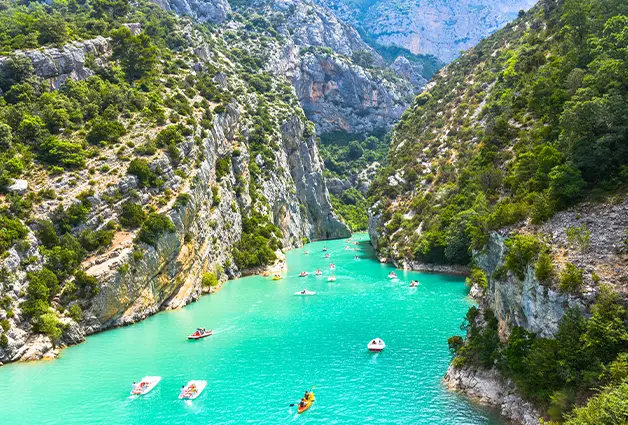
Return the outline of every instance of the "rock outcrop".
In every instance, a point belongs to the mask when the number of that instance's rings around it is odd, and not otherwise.
[[[226,0],[150,0],[167,11],[172,11],[180,15],[189,16],[194,18],[201,22],[207,22],[215,24],[219,24],[225,21],[231,11],[230,3]]]
[[[526,10],[535,4],[536,0],[509,0],[503,1],[483,0],[471,2],[444,0],[425,2],[419,2],[412,0],[378,0],[366,2],[348,2],[341,0],[315,0],[330,8],[346,21],[362,29],[379,44],[406,48],[415,54],[427,54],[435,56],[445,62],[449,62],[458,56],[460,52],[474,46],[482,39],[515,18],[520,10]]]
[[[444,382],[449,390],[462,392],[481,403],[498,408],[501,414],[505,417],[523,425],[538,425],[541,415],[532,404],[524,400],[519,396],[513,383],[509,380],[505,380],[497,370],[493,370],[462,368],[457,368],[450,366],[444,378]]]
[[[88,66],[86,62],[88,58],[93,59],[96,65],[101,65],[106,58],[111,54],[111,48],[108,39],[100,36],[90,40],[70,42],[61,48],[51,48],[27,50],[23,51],[19,50],[14,52],[12,56],[6,56],[0,57],[0,76],[9,71],[9,66],[14,57],[24,57],[30,60],[34,71],[34,75],[49,83],[51,88],[58,89],[68,77],[78,81],[86,79],[95,74]]]

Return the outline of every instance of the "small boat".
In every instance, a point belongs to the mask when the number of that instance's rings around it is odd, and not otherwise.
[[[391,272],[388,274],[388,278],[393,279],[397,279],[397,276],[395,272]]]
[[[308,399],[302,398],[298,406],[298,414],[301,414],[309,409],[312,405],[315,400],[315,397],[313,392],[309,392],[308,395]]]
[[[326,252],[327,251],[327,247],[324,247],[323,250],[323,252]]]
[[[331,263],[329,266],[330,269],[333,270],[337,267],[336,266],[334,263]]]
[[[317,269],[315,273],[316,276],[320,276],[322,275],[322,271],[319,269]]]
[[[374,339],[369,343],[367,347],[369,351],[374,352],[381,352],[385,347],[386,346],[383,340],[382,340],[378,338]]]
[[[274,275],[272,279],[274,281],[281,280],[282,278],[282,276],[280,275]]]
[[[197,398],[202,392],[205,388],[207,384],[207,381],[201,380],[191,380],[182,388],[178,398],[183,399],[193,400]]]
[[[303,289],[305,290],[299,291],[294,293],[295,296],[311,296],[316,294],[316,292],[307,290],[308,289]]]
[[[192,340],[196,340],[204,338],[212,335],[213,333],[212,329],[208,330],[207,330],[203,328],[198,328],[194,333],[188,336],[188,339]]]
[[[359,256],[358,255],[354,255],[354,260],[359,260]]]
[[[325,254],[324,258],[327,259],[329,259],[330,258],[330,254]]]
[[[161,378],[160,376],[145,376],[138,384],[134,384],[133,388],[130,394],[135,395],[143,395],[147,394],[160,382]]]
[[[349,246],[345,246],[345,250],[350,250],[350,247]]]
[[[417,281],[411,281],[410,286],[412,288],[418,287],[419,286],[419,282]]]
[[[306,277],[310,274],[306,271],[302,271],[299,275],[299,277]]]
[[[336,281],[336,277],[333,275],[329,277],[328,280],[330,282],[334,282]]]
[[[309,251],[304,251],[303,255],[304,254],[305,255],[309,255]]]
[[[263,277],[267,277],[271,274],[270,273],[266,271],[265,273],[264,271],[263,275],[262,273]]]

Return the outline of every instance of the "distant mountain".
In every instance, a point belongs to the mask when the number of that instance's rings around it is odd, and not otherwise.
[[[415,55],[432,55],[445,62],[449,62],[457,57],[461,51],[474,46],[482,39],[516,18],[520,10],[526,10],[535,4],[535,0],[376,0],[314,0],[334,10],[344,20],[351,23],[366,34],[366,38],[379,45],[405,48]]]

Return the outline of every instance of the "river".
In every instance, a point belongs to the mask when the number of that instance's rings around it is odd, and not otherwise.
[[[318,424],[494,425],[503,423],[492,412],[446,390],[440,383],[450,360],[446,338],[460,332],[459,326],[470,304],[462,277],[397,271],[399,282],[386,278],[392,267],[378,263],[365,235],[356,235],[362,242],[345,250],[345,241],[317,242],[287,253],[288,270],[283,280],[275,281],[258,276],[229,281],[222,290],[178,311],[160,313],[138,324],[89,336],[84,344],[63,350],[57,360],[10,364],[0,368],[0,422],[5,425],[22,424],[277,424],[283,423]],[[162,381],[151,393],[139,399],[129,396],[132,382],[146,375],[161,375]],[[208,381],[206,390],[195,401],[182,401],[177,398],[180,387],[191,378]],[[317,399],[312,408],[300,416],[292,406],[312,386]],[[216,334],[203,340],[189,342],[186,338],[198,325],[213,329]],[[374,337],[382,338],[388,347],[378,355],[368,352],[365,345]],[[292,293],[305,288],[318,292],[314,297],[297,297]],[[328,282],[330,260],[337,264],[336,282]],[[420,280],[419,288],[408,288],[411,278]],[[321,248],[327,245],[331,260],[325,259]],[[313,276],[317,266],[325,272],[323,277]],[[298,278],[300,270],[310,271],[310,277]]]

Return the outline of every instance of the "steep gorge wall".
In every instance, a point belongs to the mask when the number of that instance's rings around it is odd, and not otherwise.
[[[176,165],[161,151],[149,161],[150,166],[165,181],[162,189],[141,187],[136,177],[125,173],[126,167],[112,150],[103,149],[99,157],[88,160],[88,167],[74,174],[77,183],[71,184],[64,178],[53,180],[36,176],[28,181],[26,192],[54,188],[60,196],[35,207],[36,219],[47,219],[60,204],[69,206],[79,193],[91,187],[94,191],[88,198],[91,208],[84,225],[102,229],[110,220],[116,221],[122,204],[130,200],[145,206],[155,197],[171,192],[170,200],[159,208],[159,212],[167,214],[175,226],[175,231],[163,233],[154,246],[138,243],[135,231],[117,231],[111,247],[85,260],[83,266],[87,274],[97,278],[100,290],[85,309],[80,324],[67,317],[60,318],[65,327],[58,346],[79,343],[89,334],[139,321],[161,310],[181,307],[199,298],[201,294],[216,289],[203,287],[201,277],[206,272],[215,272],[221,282],[247,271],[236,268],[231,249],[242,237],[242,219],[261,205],[253,205],[249,193],[250,184],[255,184],[267,202],[261,207],[273,223],[281,229],[284,249],[302,246],[304,238],[315,240],[350,236],[349,229],[333,214],[323,175],[323,167],[313,135],[307,131],[302,111],[298,108],[286,115],[286,110],[271,112],[280,118],[272,136],[275,156],[274,172],[264,172],[253,181],[248,168],[252,161],[264,164],[260,157],[251,157],[248,136],[252,127],[248,110],[255,109],[256,97],[244,96],[232,102],[215,117],[209,130],[203,133],[199,127],[179,148],[185,158],[204,158],[200,163],[189,162]],[[0,317],[11,321],[7,346],[0,349],[0,362],[35,359],[57,355],[50,338],[41,334],[34,334],[30,323],[23,317],[20,307],[28,283],[27,272],[38,270],[44,264],[34,232],[30,230],[27,238],[29,245],[27,250],[10,249],[0,265],[7,272],[2,284],[3,293],[10,296],[14,317]],[[55,56],[57,51],[43,49],[42,56],[55,58],[57,73],[43,72],[34,60],[35,74],[48,81],[56,81],[64,74],[78,80],[94,75],[82,61],[74,61],[76,68],[65,66],[74,54]],[[100,169],[104,166],[118,168],[124,172],[101,177],[94,187],[88,169]],[[226,176],[216,177],[216,160],[231,156],[231,166]],[[237,77],[218,74],[215,81],[228,89],[241,84]],[[130,138],[154,132],[137,125],[130,130]],[[176,202],[179,194],[187,195],[184,202]],[[195,67],[204,67],[202,59],[198,58]],[[20,266],[28,259],[28,267]]]

